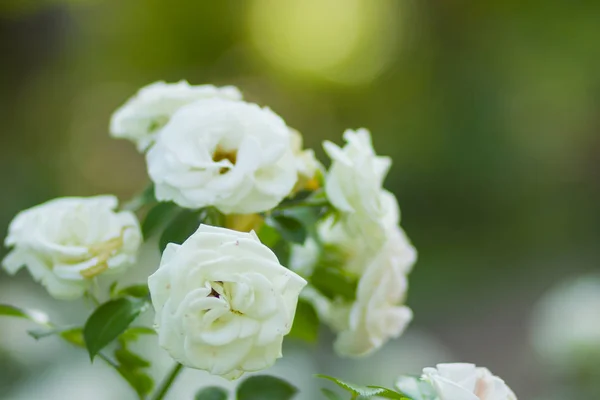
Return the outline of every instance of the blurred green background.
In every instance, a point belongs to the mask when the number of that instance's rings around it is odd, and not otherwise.
[[[414,326],[427,332],[460,359],[483,364],[505,379],[523,400],[545,395],[549,380],[531,348],[529,329],[533,305],[548,288],[571,276],[600,268],[600,2],[478,0],[281,0],[217,1],[1,0],[0,5],[0,223],[3,231],[17,211],[57,196],[114,193],[126,200],[146,184],[145,162],[130,143],[108,138],[109,115],[141,86],[158,80],[237,85],[248,100],[269,106],[305,135],[305,142],[324,159],[320,143],[324,138],[340,143],[344,128],[370,128],[377,153],[389,155],[395,160],[386,184],[398,196],[402,211],[402,223],[421,255],[412,276],[409,303],[415,313]],[[0,385],[11,390],[28,371],[13,366],[14,373],[0,378]],[[3,288],[11,285],[6,275],[0,275]],[[11,361],[0,358],[2,371]],[[18,280],[28,281],[27,274],[18,274]]]

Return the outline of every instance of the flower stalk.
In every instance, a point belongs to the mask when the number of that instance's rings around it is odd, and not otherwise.
[[[183,365],[179,363],[176,363],[168,374],[163,381],[152,398],[152,400],[163,400],[170,389],[172,385],[182,370],[183,369]]]

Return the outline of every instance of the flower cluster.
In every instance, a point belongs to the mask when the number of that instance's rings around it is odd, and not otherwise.
[[[178,364],[235,380],[244,373],[267,369],[281,356],[284,337],[299,329],[317,330],[317,326],[297,327],[294,323],[297,312],[314,314],[337,334],[333,348],[340,356],[355,357],[370,355],[389,340],[400,336],[412,319],[412,310],[405,305],[409,275],[418,255],[400,224],[400,211],[396,197],[382,187],[392,159],[377,155],[367,129],[345,131],[343,147],[327,141],[322,145],[331,162],[328,170],[316,159],[314,151],[303,147],[303,136],[270,109],[245,101],[236,87],[193,86],[183,81],[172,84],[158,82],[143,88],[115,112],[110,123],[111,136],[131,140],[145,157],[151,188],[119,211],[116,197],[59,198],[19,213],[11,223],[5,245],[13,248],[2,264],[12,274],[23,266],[58,299],[74,299],[85,295],[100,304],[81,329],[84,342],[92,358],[112,341],[118,343],[114,362],[104,356],[144,399],[150,388],[143,371],[149,364],[129,351],[126,343],[136,336],[127,330],[130,323],[151,303],[155,312],[154,328],[160,344]],[[424,378],[437,392],[439,400],[516,400],[509,388],[488,372],[467,363],[424,370]],[[118,288],[118,281],[109,287],[108,300],[102,303],[95,282],[134,265],[143,234],[147,239],[159,231],[162,256],[156,270],[141,287]],[[145,218],[140,225],[136,213]]]
[[[149,288],[156,315],[159,342],[179,363],[231,378],[270,366],[281,354],[282,338],[290,332],[301,288],[310,283],[302,298],[314,307],[321,320],[339,334],[334,347],[343,356],[363,356],[379,348],[389,339],[400,335],[412,318],[412,311],[404,305],[408,275],[417,255],[399,225],[399,210],[395,196],[381,187],[392,160],[375,154],[368,130],[347,131],[343,148],[327,141],[323,144],[332,164],[326,172],[311,149],[303,149],[303,136],[270,109],[243,101],[240,91],[235,87],[193,86],[183,81],[173,84],[158,82],[143,88],[114,113],[109,129],[114,137],[130,139],[145,156],[155,202],[169,202],[192,213],[197,224],[184,241],[173,242],[166,247],[158,270],[149,279]],[[114,211],[117,201],[112,197],[58,199],[24,212],[12,222],[6,244],[15,248],[3,264],[11,273],[23,265],[57,298],[75,298],[89,292],[93,278],[132,265],[142,237],[135,215],[129,211]],[[269,245],[274,249],[288,248],[289,257],[260,242],[270,231],[276,235]],[[342,276],[343,283],[330,280]],[[209,220],[207,214],[221,216]]]

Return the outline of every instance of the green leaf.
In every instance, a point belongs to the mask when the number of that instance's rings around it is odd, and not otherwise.
[[[262,244],[263,244],[272,249],[280,240],[281,236],[277,230],[273,227],[266,224],[263,224],[260,228],[257,234]]]
[[[154,329],[146,327],[140,326],[136,326],[132,327],[129,327],[121,336],[126,338],[126,341],[133,341],[137,340],[139,336],[144,335],[154,335],[157,333]]]
[[[64,328],[58,328],[38,330],[29,330],[28,333],[30,336],[37,340],[47,337],[58,335],[66,341],[79,347],[85,347],[82,330],[80,327],[68,327]]]
[[[224,226],[225,220],[225,215],[218,210],[214,207],[210,206],[204,208],[199,211],[199,217],[200,221],[209,225],[216,226]]]
[[[278,230],[273,227],[268,225],[265,222],[261,227],[257,235],[262,243],[270,248],[274,252],[280,263],[285,266],[289,264],[290,250],[290,243],[282,239],[282,237]]]
[[[44,313],[40,311],[34,310],[29,310],[18,308],[14,306],[5,304],[0,304],[0,316],[7,316],[21,318],[26,319],[35,323],[45,326],[49,326],[49,320],[48,316]]]
[[[114,353],[116,358],[120,365],[124,367],[129,369],[142,368],[146,368],[150,366],[150,362],[136,354],[132,352],[126,348],[117,348]]]
[[[116,281],[114,281],[109,287],[109,294],[110,298],[114,298],[117,297],[117,286],[118,282]]]
[[[210,386],[212,387],[207,387],[200,390],[195,396],[195,400],[227,400],[228,394],[226,390],[222,388],[214,386]]]
[[[148,328],[142,327],[132,327],[127,329],[124,333],[119,336],[119,347],[114,351],[114,355],[117,362],[116,370],[123,376],[139,395],[142,400],[152,390],[154,383],[152,379],[143,369],[151,366],[150,362],[130,350],[127,346],[129,341],[137,340],[138,336],[144,334],[155,333]]]
[[[121,375],[134,389],[140,398],[143,399],[151,392],[154,386],[154,382],[152,378],[145,372],[138,369],[130,369],[124,366],[120,366],[116,369]]]
[[[343,400],[341,396],[338,394],[329,389],[325,388],[322,388],[321,391],[325,397],[329,400]]]
[[[79,347],[85,347],[85,341],[83,336],[83,332],[82,328],[78,327],[76,328],[72,328],[64,330],[60,332],[60,336],[66,341]]]
[[[331,299],[335,299],[337,297],[342,297],[343,299],[353,301],[356,297],[356,291],[358,282],[356,278],[347,274],[338,268],[326,267],[318,266],[314,271],[310,278],[310,283],[322,293],[322,294]]]
[[[200,224],[200,219],[197,212],[186,210],[181,210],[177,216],[167,225],[160,238],[159,242],[160,252],[164,251],[168,243],[181,244],[193,233],[197,230]]]
[[[299,300],[297,306],[292,328],[288,336],[288,337],[295,338],[306,341],[310,343],[314,343],[318,339],[319,319],[313,306],[305,300]]]
[[[126,347],[129,342],[133,342],[138,340],[140,335],[155,335],[156,331],[150,328],[144,327],[129,327],[117,338],[122,347]]]
[[[142,224],[142,229],[143,237],[146,239],[150,238],[159,228],[165,224],[176,214],[178,207],[174,203],[170,202],[164,202],[156,205],[148,212]]]
[[[281,265],[285,266],[289,265],[289,263],[291,252],[291,245],[288,241],[280,240],[271,248],[278,260]]]
[[[283,214],[269,216],[265,221],[269,225],[276,229],[281,235],[284,240],[293,243],[303,244],[307,237],[307,231],[303,223],[299,220],[291,216]]]
[[[261,375],[256,375],[246,379],[237,387],[237,400],[288,400],[293,398],[298,391],[296,387],[281,379],[273,376]]]
[[[348,391],[356,395],[368,398],[376,396],[385,398],[389,399],[400,400],[411,400],[402,394],[387,388],[376,386],[362,386],[349,383],[340,380],[336,378],[325,375],[316,375],[317,377],[329,380],[335,383],[339,386]]]
[[[129,286],[122,289],[116,291],[116,297],[123,297],[128,296],[141,299],[150,297],[149,289],[147,284],[137,284],[135,285]]]
[[[141,300],[124,298],[120,298],[103,304],[95,310],[86,322],[83,332],[85,342],[91,361],[99,351],[120,335],[147,306],[147,302]]]

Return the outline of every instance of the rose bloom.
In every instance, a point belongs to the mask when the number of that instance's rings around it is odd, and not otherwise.
[[[163,255],[160,267],[148,280],[152,299],[156,313],[155,326],[159,336],[159,344],[178,362],[188,367],[205,370],[215,375],[220,375],[229,379],[236,379],[245,372],[256,371],[270,367],[280,357],[283,339],[292,326],[299,294],[307,282],[293,272],[280,265],[274,253],[259,241],[254,232],[246,233],[201,224],[197,231],[181,245],[169,244]]]
[[[342,220],[348,231],[356,235],[366,232],[364,238],[370,246],[378,246],[385,233],[380,223],[385,214],[385,210],[382,183],[391,165],[391,159],[387,157],[377,156],[373,149],[370,133],[365,129],[360,129],[356,131],[348,130],[344,133],[346,145],[342,148],[326,140],[323,145],[326,152],[332,160],[331,166],[326,176],[325,188],[328,199],[335,208],[342,213]]]
[[[436,368],[425,368],[423,371],[423,379],[431,383],[435,392],[440,400],[517,400],[515,395],[502,379],[491,374],[489,370],[485,368],[477,367],[473,364],[465,363],[453,363],[449,364],[438,364]]]
[[[290,257],[290,267],[307,276],[321,268],[339,268],[348,276],[355,277],[358,282],[354,300],[350,301],[340,297],[329,299],[315,287],[310,286],[303,292],[302,297],[313,305],[321,319],[339,334],[333,346],[338,355],[349,357],[358,357],[370,354],[384,345],[389,339],[399,337],[412,319],[412,311],[404,305],[408,285],[407,276],[416,261],[417,253],[404,232],[398,225],[399,217],[399,210],[396,198],[392,193],[383,190],[380,194],[382,208],[381,213],[382,217],[378,224],[383,233],[377,245],[372,241],[368,246],[364,237],[369,233],[365,231],[349,231],[347,224],[335,223],[333,217],[319,223],[317,231],[322,243],[323,249],[307,240],[306,244],[292,246]]]
[[[267,108],[262,108],[254,104],[214,98],[195,102],[179,109],[158,135],[156,144],[147,153],[148,172],[155,185],[156,198],[162,201],[173,201],[182,207],[195,209],[207,206],[214,206],[224,213],[246,214],[266,211],[273,208],[291,192],[297,180],[297,171],[291,147],[289,129],[281,118]]]
[[[128,211],[115,211],[118,201],[114,196],[99,196],[87,198],[69,197],[55,199],[21,212],[11,222],[5,245],[14,248],[3,261],[3,266],[8,273],[15,274],[23,265],[27,268],[35,280],[41,282],[53,297],[61,299],[72,299],[82,296],[89,287],[92,278],[103,273],[120,272],[135,262],[138,248],[142,240],[139,224],[134,214]]]
[[[338,335],[333,348],[339,355],[351,357],[366,356],[380,348],[390,339],[399,337],[412,320],[412,312],[404,303],[408,287],[407,274],[416,260],[416,251],[408,241],[403,231],[398,227],[389,230],[387,239],[383,246],[376,252],[365,251],[362,255],[351,256],[345,267],[349,271],[360,274],[355,299],[352,303],[334,303],[327,318]]]
[[[242,95],[238,89],[232,86],[218,87],[211,85],[202,85],[192,86],[186,80],[175,83],[167,83],[160,81],[141,88],[138,92],[113,114],[110,123],[110,132],[113,137],[127,139],[135,143],[139,151],[144,151],[154,143],[156,134],[169,120],[174,113],[182,106],[200,99],[213,98],[224,98],[234,100],[242,100]]]

